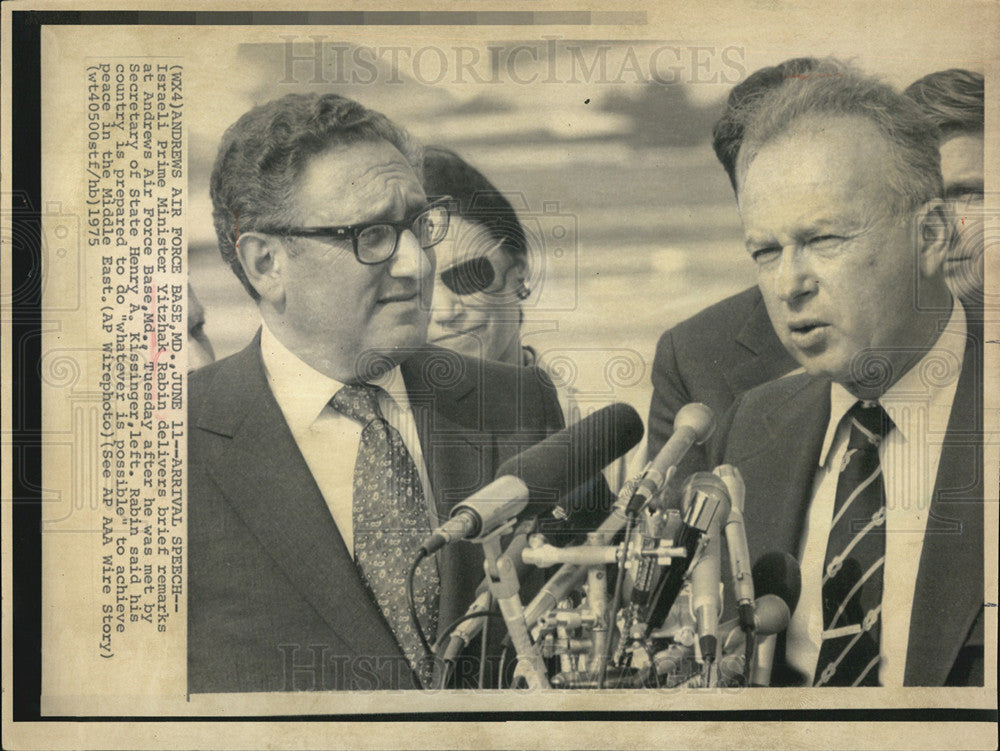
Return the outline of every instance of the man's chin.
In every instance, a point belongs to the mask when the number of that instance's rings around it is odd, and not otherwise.
[[[363,347],[361,353],[356,359],[356,371],[363,380],[370,380],[379,376],[404,362],[419,350],[426,345],[426,327],[416,327],[409,331],[398,330],[393,332],[394,336],[380,339],[376,342]]]
[[[809,356],[792,348],[790,352],[805,372],[811,377],[843,383],[849,380],[850,368],[845,367],[842,363],[834,361],[830,358],[822,356]]]
[[[860,398],[877,398],[893,383],[901,377],[900,363],[896,362],[884,352],[874,351],[857,354],[846,363],[840,359],[827,358],[799,359],[804,371],[813,377],[841,384]]]

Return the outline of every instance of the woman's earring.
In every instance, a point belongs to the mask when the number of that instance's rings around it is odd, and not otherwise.
[[[517,298],[522,301],[526,299],[531,295],[531,291],[522,280],[520,285],[517,289],[515,293]]]

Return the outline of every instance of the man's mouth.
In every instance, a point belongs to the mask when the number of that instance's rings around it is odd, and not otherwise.
[[[813,339],[819,337],[830,325],[819,320],[809,320],[803,320],[789,323],[788,328],[792,337],[797,343],[804,344],[811,343]]]
[[[379,304],[414,302],[418,297],[420,292],[401,292],[383,297],[378,300]]]

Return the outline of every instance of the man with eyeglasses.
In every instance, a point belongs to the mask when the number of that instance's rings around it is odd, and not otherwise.
[[[261,331],[245,350],[191,374],[189,404],[189,689],[193,692],[418,688],[432,683],[427,646],[472,603],[484,570],[478,545],[454,545],[419,566],[413,579],[413,614],[407,599],[406,573],[422,540],[456,503],[489,482],[502,462],[563,426],[553,384],[537,370],[484,362],[425,345],[435,248],[448,234],[448,203],[429,203],[420,182],[422,153],[407,134],[383,116],[341,96],[289,95],[251,110],[225,133],[210,183],[220,252],[259,307]]]

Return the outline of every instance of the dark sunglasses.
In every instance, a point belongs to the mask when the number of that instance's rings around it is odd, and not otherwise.
[[[443,284],[456,295],[467,295],[488,290],[493,284],[496,278],[496,273],[493,265],[487,257],[479,256],[458,264],[441,273],[440,277]]]

